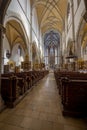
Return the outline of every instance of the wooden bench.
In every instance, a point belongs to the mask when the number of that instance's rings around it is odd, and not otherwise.
[[[74,116],[87,116],[87,74],[76,72],[59,72],[58,74],[57,70],[54,74],[56,79],[57,84],[59,89],[59,93],[61,98],[61,101],[63,105],[63,115]]]
[[[87,116],[87,80],[62,80],[62,97],[63,111],[63,115],[78,116]]]
[[[3,74],[1,76],[1,93],[2,97],[5,102],[6,105],[8,105],[6,106],[12,108],[13,107],[25,96],[27,92],[32,86],[34,84],[37,82],[38,82],[39,78],[40,80],[43,74],[43,72],[39,71],[39,73],[35,71],[32,71],[30,72],[15,73],[11,73]]]
[[[1,77],[1,94],[3,99],[4,99],[5,103],[8,107],[12,107],[15,105],[13,104],[19,96],[19,88],[17,84],[17,78],[15,76],[11,76],[9,77]]]

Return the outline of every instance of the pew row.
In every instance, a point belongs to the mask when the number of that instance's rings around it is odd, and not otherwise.
[[[58,86],[59,92],[61,98],[61,102],[62,104],[63,110],[62,112],[64,116],[76,116],[78,117],[87,116],[87,74],[76,72],[54,72],[55,78]]]
[[[62,79],[62,95],[61,93],[62,97],[63,111],[63,115],[74,116],[82,116],[80,117],[85,116],[87,116],[87,80],[68,80],[64,79],[63,81]]]
[[[32,71],[30,72],[14,73],[2,74],[1,77],[1,94],[6,106],[10,108],[13,108],[17,103],[21,101],[22,98],[23,100],[23,98],[30,90],[34,84],[35,84],[47,74],[48,74],[48,70],[47,72],[42,71],[38,71],[36,72]]]

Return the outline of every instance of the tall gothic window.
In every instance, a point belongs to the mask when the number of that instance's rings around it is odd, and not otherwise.
[[[18,49],[18,55],[21,56],[22,50],[19,44]]]

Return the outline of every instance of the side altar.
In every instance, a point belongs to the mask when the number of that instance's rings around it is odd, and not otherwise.
[[[21,67],[23,70],[24,71],[29,71],[31,68],[31,61],[29,61],[29,55],[27,54],[26,53],[25,58],[23,62],[21,62]]]

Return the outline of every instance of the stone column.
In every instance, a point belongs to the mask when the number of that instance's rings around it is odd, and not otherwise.
[[[71,0],[71,4],[72,14],[72,36],[73,40],[74,50],[73,49],[75,55],[76,52],[76,48],[75,41],[75,30],[74,17],[74,7],[73,0]]]
[[[30,23],[30,55],[31,67],[31,71],[33,66],[32,55],[32,6],[31,9],[30,21],[31,25]]]
[[[60,51],[58,48],[59,53],[60,53],[58,61],[59,61],[59,65],[61,68],[63,64],[63,60],[62,51],[62,39],[60,39]]]
[[[77,56],[77,52],[76,47],[77,49],[76,45],[77,47],[76,43],[77,44],[75,40],[75,28],[74,15],[74,2],[73,4],[74,0],[71,0],[71,4],[72,12],[72,33],[73,43],[72,43],[74,47],[73,50],[74,56],[76,56]],[[76,70],[75,65],[75,57],[74,57],[73,64],[73,70]],[[71,62],[71,64],[72,64],[72,63]]]
[[[59,51],[61,49],[58,49],[59,45],[59,44],[58,42],[57,49],[57,67],[59,64],[59,54],[60,56]]]
[[[4,105],[4,101],[2,100],[1,93],[1,79],[2,67],[2,48],[3,50],[2,46],[3,34],[5,31],[5,27],[4,29],[3,25],[0,24],[0,112],[2,108],[3,110]]]
[[[50,48],[48,48],[48,62],[50,68]]]
[[[53,49],[55,59],[54,61],[55,61],[54,65],[55,63],[56,65],[56,48]]]
[[[38,58],[40,64],[40,51],[41,41],[41,37],[40,26],[39,27],[39,37],[38,42],[39,46],[38,50],[39,48],[39,60]]]

